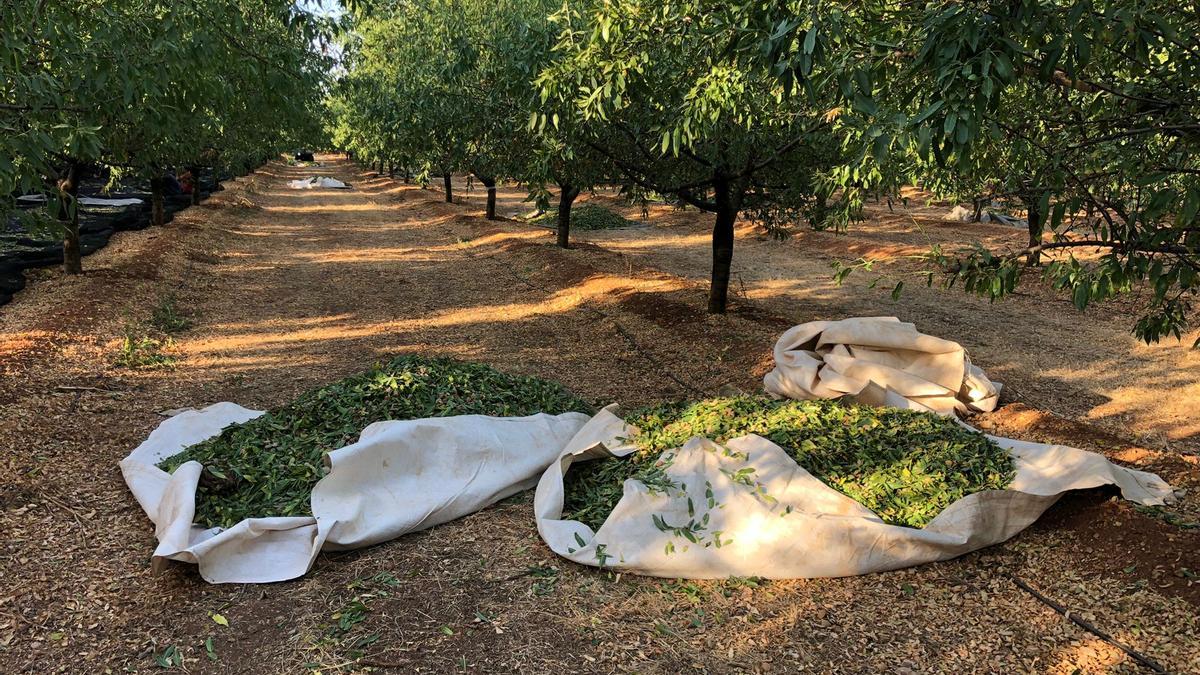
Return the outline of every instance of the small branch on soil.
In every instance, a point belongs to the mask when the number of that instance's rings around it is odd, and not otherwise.
[[[1044,595],[1016,576],[1009,575],[1009,577],[1017,586],[1080,627],[1119,649],[1143,666],[1156,673],[1164,673],[1168,672],[1163,666],[1147,656],[1119,642],[1110,635],[1089,622],[1074,614],[1067,608]]]
[[[90,392],[113,393],[125,393],[121,391],[87,386],[56,385],[56,391],[69,392]]]
[[[526,570],[506,577],[502,577],[485,581],[490,584],[498,584],[516,580],[530,576],[536,571],[536,568],[531,568]]]
[[[405,669],[412,665],[411,661],[399,662],[401,661],[388,661],[366,658],[362,658],[355,661],[348,662],[341,665],[357,665],[371,668],[394,669]]]

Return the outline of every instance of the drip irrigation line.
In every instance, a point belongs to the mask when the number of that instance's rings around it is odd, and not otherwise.
[[[1147,656],[1119,642],[1111,635],[1076,614],[1072,613],[1069,609],[1041,593],[1019,578],[1013,575],[1008,575],[1011,580],[1020,588],[1042,603],[1051,608],[1081,628],[1119,649],[1141,665],[1153,672],[1165,674],[1169,672],[1163,666]]]

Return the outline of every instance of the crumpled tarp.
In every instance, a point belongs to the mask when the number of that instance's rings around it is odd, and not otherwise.
[[[918,332],[913,324],[901,322],[896,317],[867,317],[832,321],[815,321],[792,327],[781,336],[774,347],[776,367],[764,377],[764,387],[769,394],[779,397],[797,399],[828,399],[849,396],[865,404],[935,411],[943,415],[959,411],[990,411],[997,406],[1001,385],[990,381],[980,368],[972,365],[963,348],[957,343]]]
[[[77,198],[78,203],[83,206],[108,207],[124,207],[142,204],[143,200],[139,198],[106,198],[86,197]],[[46,196],[42,194],[30,194],[17,197],[18,202],[37,203],[43,203],[47,201]]]
[[[623,440],[637,433],[608,408],[589,421],[541,477],[534,501],[539,533],[555,553],[579,563],[652,576],[688,578],[723,578],[731,575],[776,578],[840,577],[896,569],[950,558],[1007,540],[1032,523],[1066,491],[1116,484],[1125,498],[1148,506],[1175,500],[1171,488],[1155,475],[1114,465],[1101,455],[1063,446],[1025,442],[988,436],[1013,455],[1017,475],[1008,489],[977,492],[954,502],[922,529],[886,524],[866,507],[829,487],[798,465],[782,448],[755,434],[718,444],[697,436],[680,448],[662,453],[666,475],[676,487],[656,492],[637,480],[626,481],[622,498],[597,532],[581,522],[561,519],[564,496],[563,476],[575,461],[630,454],[635,448]]]
[[[153,553],[156,563],[169,558],[198,564],[201,575],[211,583],[258,583],[286,580],[305,574],[319,551],[367,546],[462,517],[534,485],[545,468],[589,418],[579,413],[508,418],[475,415],[374,423],[363,430],[358,442],[326,454],[331,471],[315,485],[312,495],[312,517],[249,518],[226,530],[194,526],[196,488],[203,469],[199,462],[186,462],[169,475],[155,466],[158,462],[218,433],[226,426],[247,421],[264,413],[229,403],[219,403],[200,410],[185,411],[164,421],[144,442],[119,464],[127,484],[153,523],[159,544]]]
[[[287,183],[289,188],[294,189],[349,189],[350,185],[342,181],[332,178],[324,176],[316,176],[305,179],[292,180]]]

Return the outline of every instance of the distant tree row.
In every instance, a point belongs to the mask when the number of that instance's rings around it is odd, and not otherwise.
[[[244,172],[278,152],[319,134],[323,86],[332,61],[321,55],[314,41],[327,31],[323,21],[301,10],[290,0],[206,0],[202,2],[164,2],[157,0],[84,0],[69,3],[40,0],[7,0],[0,9],[0,191],[0,215],[13,206],[12,197],[28,193],[44,193],[62,221],[66,272],[81,272],[76,196],[81,171],[92,166],[106,168],[115,182],[128,177],[150,182],[153,220],[160,225],[163,219],[162,196],[167,167],[211,166],[220,171]]]
[[[919,185],[940,198],[973,202],[980,212],[994,199],[1015,207],[1027,220],[1028,244],[994,252],[967,241],[960,250],[934,249],[928,257],[931,283],[939,279],[995,299],[1012,292],[1025,274],[1040,274],[1081,307],[1130,292],[1138,301],[1134,332],[1149,342],[1185,330],[1200,287],[1200,117],[1200,13],[1189,5],[1158,0],[970,0],[952,3],[718,0],[378,0],[357,10],[344,47],[347,73],[333,88],[328,102],[334,141],[367,160],[443,178],[449,200],[451,171],[473,172],[489,190],[504,178],[522,180],[544,204],[558,186],[560,245],[568,245],[570,204],[580,192],[605,183],[632,185],[713,214],[713,262],[708,311],[725,311],[736,221],[747,217],[779,231],[795,223],[840,229],[858,219],[868,196],[895,195],[903,185]]]

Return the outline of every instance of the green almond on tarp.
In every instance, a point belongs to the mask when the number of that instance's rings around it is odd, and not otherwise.
[[[206,467],[197,494],[195,522],[207,527],[229,527],[247,518],[311,515],[309,498],[313,487],[325,473],[323,454],[355,442],[364,428],[374,422],[476,414],[509,417],[525,416],[539,413],[592,412],[593,407],[557,383],[537,378],[504,373],[486,365],[441,358],[403,356],[329,385],[306,392],[290,404],[249,421],[228,427],[218,436],[192,446],[158,464],[168,472],[193,459]]]
[[[954,501],[977,491],[1006,489],[1016,474],[1011,455],[980,433],[963,428],[955,420],[935,414],[826,400],[774,400],[764,396],[744,396],[665,404],[635,410],[625,417],[626,422],[642,431],[632,440],[639,450],[628,457],[596,460],[573,465],[565,478],[564,518],[582,522],[597,530],[620,500],[625,479],[637,478],[653,490],[667,480],[657,460],[663,451],[682,446],[694,435],[720,442],[748,434],[761,435],[784,449],[802,467],[834,489],[863,504],[889,524],[922,528]]]

